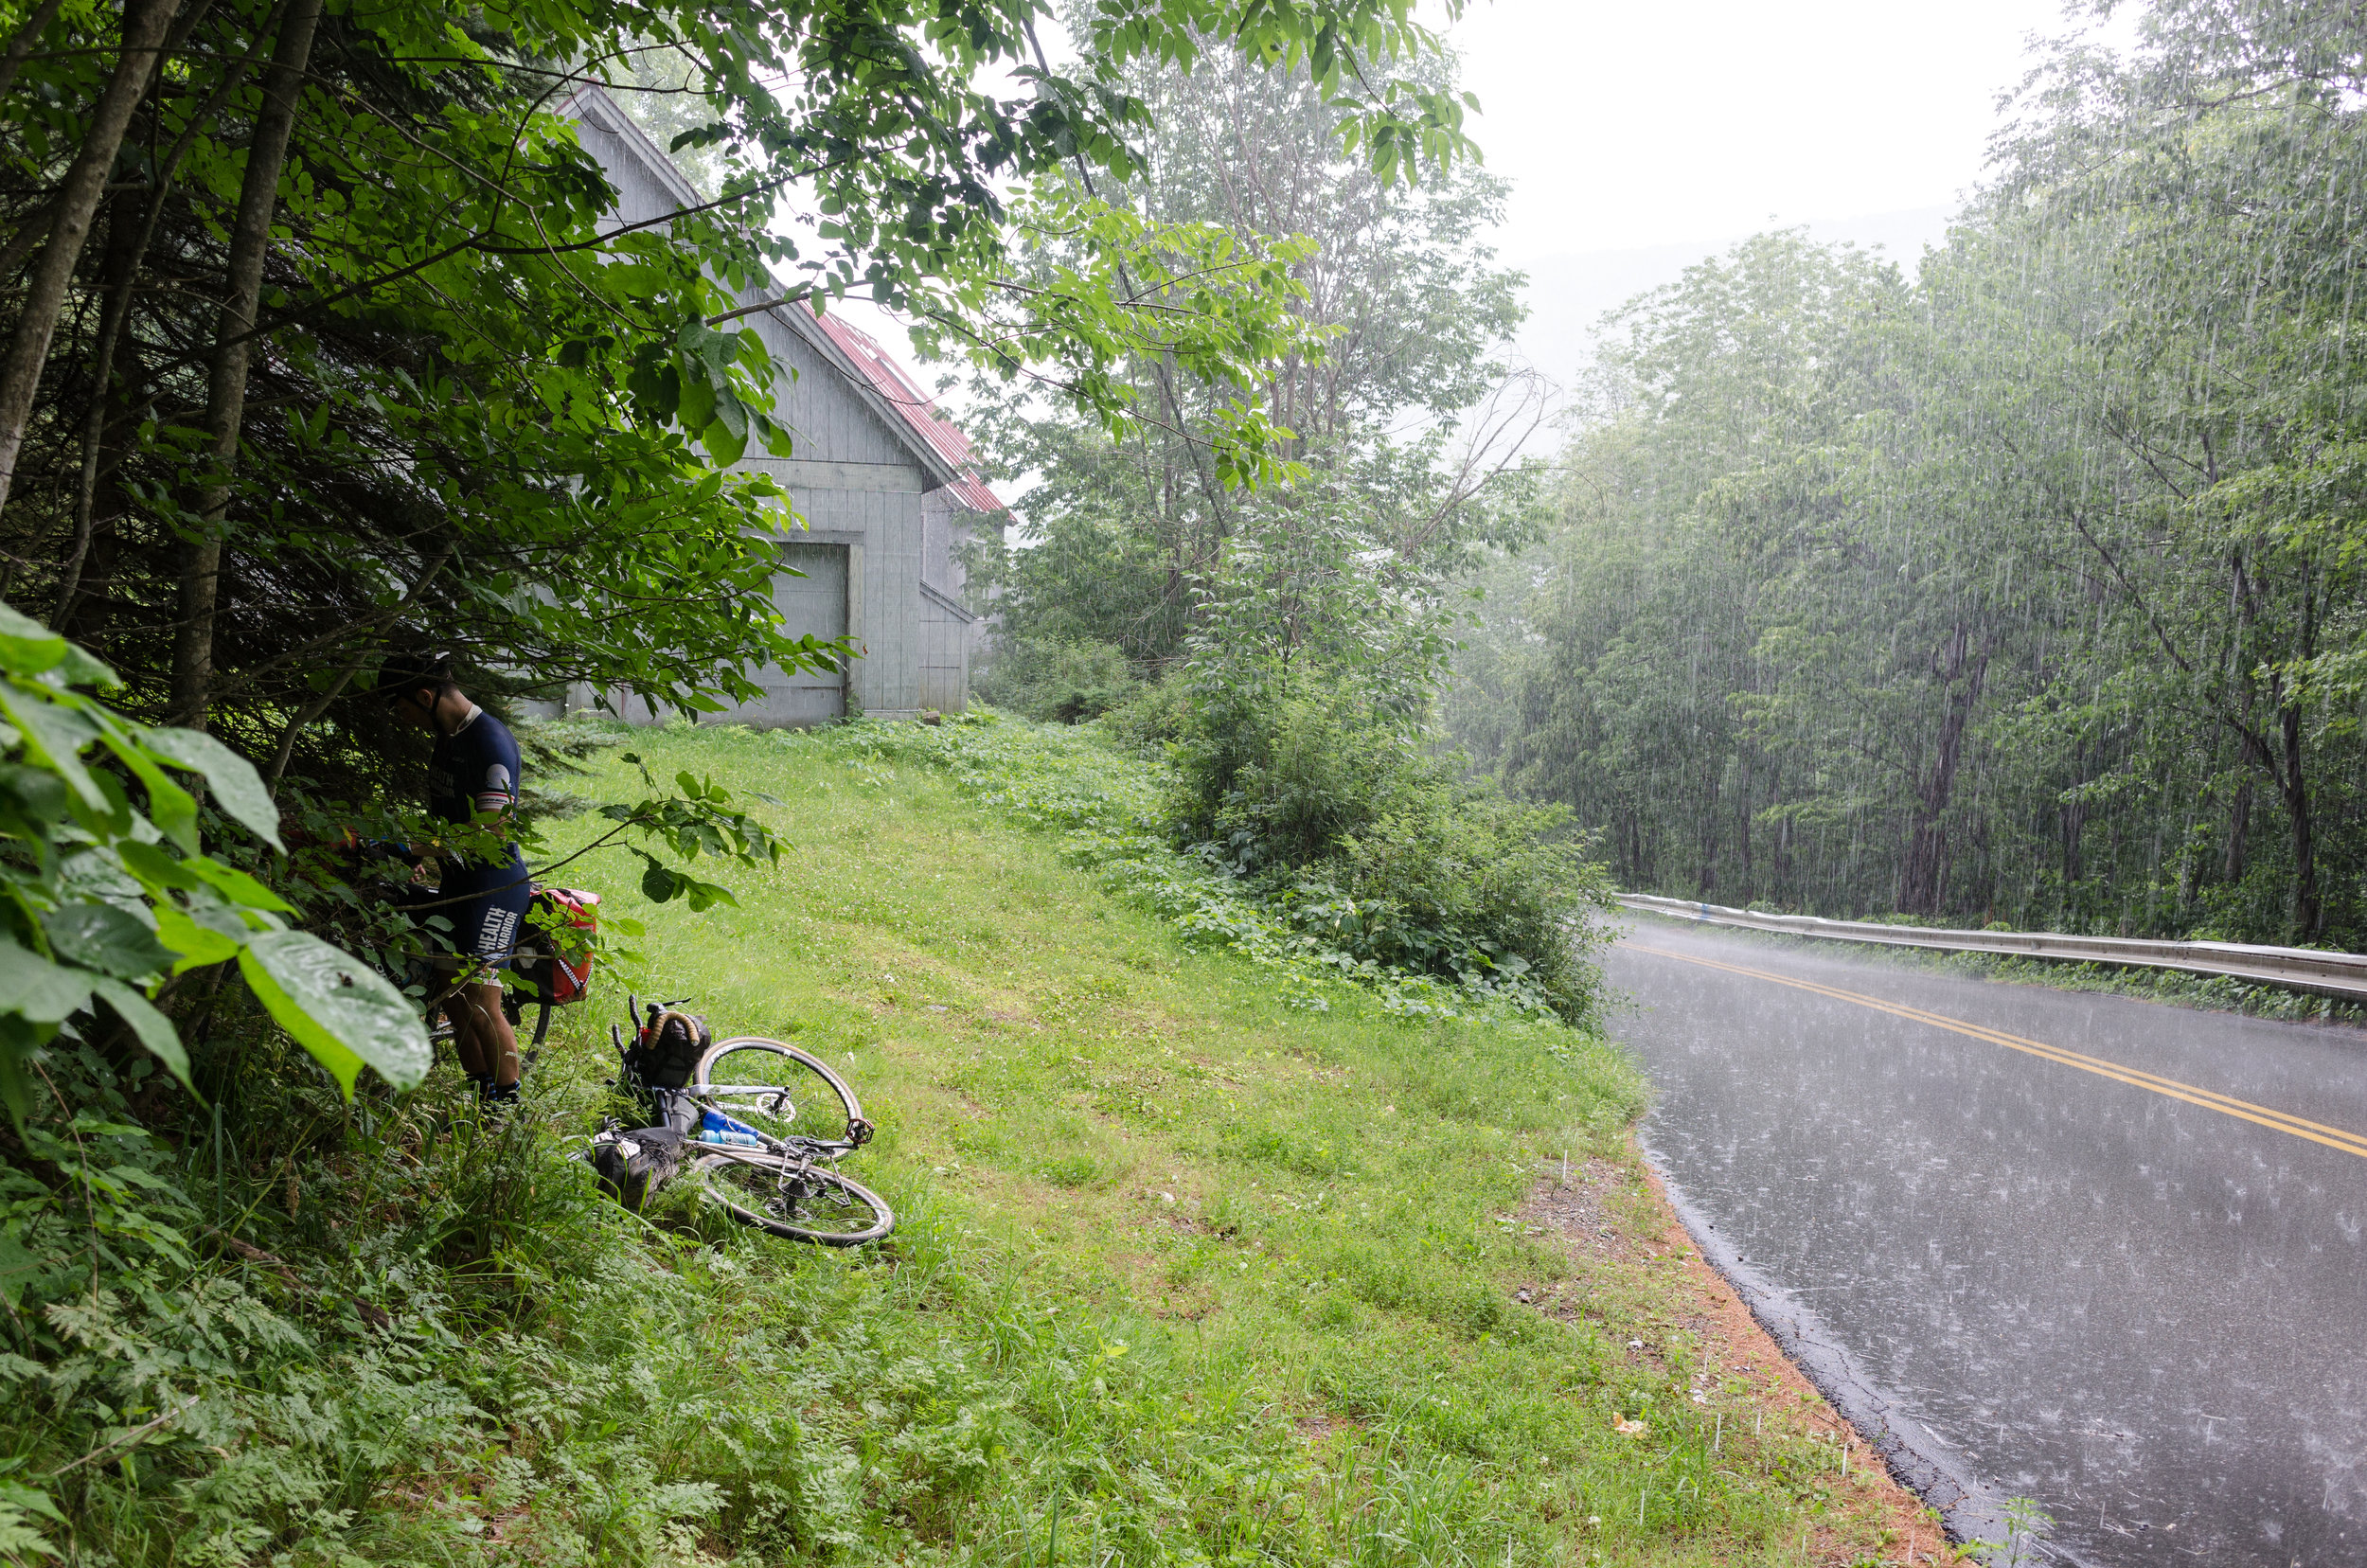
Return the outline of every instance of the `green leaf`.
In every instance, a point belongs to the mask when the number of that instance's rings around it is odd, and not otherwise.
[[[94,655],[6,605],[0,603],[0,668],[13,674],[36,675],[53,671],[67,685],[113,687],[123,684],[114,670]]]
[[[67,645],[64,638],[5,604],[0,604],[0,668],[12,674],[34,675],[51,669],[62,661]]]
[[[726,468],[738,463],[744,454],[747,443],[745,425],[735,431],[726,420],[717,419],[706,424],[700,437],[710,457],[718,466]]]
[[[215,888],[234,902],[243,906],[286,914],[297,914],[294,906],[248,873],[201,855],[182,862],[182,868],[201,882]]]
[[[5,938],[0,938],[0,1013],[15,1014],[36,1024],[52,1025],[61,1023],[88,1004],[89,981]]]
[[[56,774],[80,799],[87,810],[101,813],[110,811],[110,802],[80,760],[79,752],[98,732],[80,713],[7,682],[0,682],[0,709],[21,732],[30,759]]]
[[[210,736],[187,729],[161,727],[145,731],[138,738],[149,752],[172,765],[205,775],[222,810],[276,849],[285,850],[279,836],[279,810],[251,764]]]
[[[716,402],[716,393],[704,376],[694,373],[684,376],[678,408],[678,417],[684,429],[693,435],[704,431],[713,420]]]
[[[13,797],[27,820],[39,824],[54,823],[65,818],[69,809],[64,787],[55,774],[36,768],[10,764],[0,767],[0,791]]]
[[[120,676],[109,666],[76,644],[67,642],[63,658],[53,672],[70,686],[90,686],[104,688],[119,687],[124,684]]]
[[[695,913],[701,913],[719,903],[738,907],[738,900],[727,887],[678,875],[677,881],[683,892],[686,893],[691,910]]]
[[[158,919],[157,937],[163,945],[180,955],[172,966],[176,973],[226,961],[237,956],[243,947],[242,941],[194,920],[189,915],[169,903],[160,903],[155,910]]]
[[[20,1305],[25,1289],[34,1276],[44,1271],[48,1265],[40,1256],[26,1249],[12,1233],[0,1230],[0,1297],[12,1310]]]
[[[61,1553],[31,1523],[32,1515],[44,1515],[66,1524],[44,1492],[14,1482],[0,1482],[0,1554],[13,1563],[27,1563],[37,1558],[57,1558]]]
[[[196,854],[202,846],[197,829],[198,807],[194,796],[169,778],[151,757],[133,740],[110,724],[101,733],[108,748],[137,776],[148,791],[151,819],[187,853]]]
[[[28,1057],[56,1032],[55,1024],[37,1025],[14,1013],[0,1012],[0,1100],[21,1131],[33,1105],[33,1081],[24,1069]]]
[[[71,903],[48,915],[44,923],[54,952],[77,965],[124,979],[141,979],[169,970],[175,955],[158,942],[147,926],[124,909],[103,902]]]
[[[186,890],[199,885],[197,879],[183,867],[179,860],[161,847],[126,839],[116,846],[126,867],[149,887]]]
[[[172,1023],[133,987],[115,979],[100,979],[94,984],[94,992],[113,1008],[141,1042],[192,1096],[198,1096],[190,1077],[187,1056]]]
[[[13,1482],[0,1481],[0,1498],[27,1511],[43,1515],[61,1524],[69,1523],[46,1494],[36,1488]]]
[[[367,1065],[398,1089],[409,1089],[420,1082],[432,1063],[432,1050],[422,1022],[398,989],[361,960],[305,932],[258,933],[240,955],[240,971],[272,1016],[328,1069],[349,1098],[360,1067]]]
[[[674,898],[679,889],[677,877],[669,868],[654,859],[650,859],[640,882],[641,891],[651,902],[664,903]]]

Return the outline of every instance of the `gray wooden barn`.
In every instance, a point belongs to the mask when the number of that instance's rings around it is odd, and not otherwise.
[[[1006,509],[970,467],[969,443],[875,340],[837,316],[821,316],[800,305],[773,308],[746,318],[785,373],[775,387],[775,417],[793,435],[793,457],[751,455],[736,468],[770,472],[789,494],[804,526],[784,513],[774,537],[782,563],[805,575],[775,577],[774,597],[789,632],[830,638],[850,634],[861,654],[843,673],[789,675],[770,665],[754,671],[764,697],[710,719],[770,727],[808,725],[854,711],[888,718],[959,711],[967,705],[971,657],[983,629],[966,602],[960,545],[981,528],[1001,531]],[[666,155],[604,92],[590,87],[569,104],[582,146],[599,161],[619,195],[616,218],[628,223],[661,218],[703,199]],[[652,718],[647,705],[634,701],[611,704],[638,722]],[[595,706],[587,688],[570,694],[570,707]]]

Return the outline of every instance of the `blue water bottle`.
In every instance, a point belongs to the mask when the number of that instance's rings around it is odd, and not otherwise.
[[[765,1140],[746,1126],[712,1109],[703,1111],[699,1139],[702,1143],[757,1148],[765,1147]]]

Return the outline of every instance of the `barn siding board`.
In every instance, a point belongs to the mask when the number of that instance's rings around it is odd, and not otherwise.
[[[907,443],[849,391],[844,373],[779,315],[768,312],[748,318],[784,373],[776,382],[774,417],[791,433],[792,456],[843,462],[910,465],[913,459]]]
[[[781,574],[774,579],[774,601],[787,634],[834,640],[848,633],[849,547],[844,543],[812,542],[800,537],[778,542],[783,564],[804,575]],[[845,715],[847,681],[845,671],[786,671],[769,663],[753,676],[764,696],[708,717],[713,722],[744,722],[759,727],[803,727]]]

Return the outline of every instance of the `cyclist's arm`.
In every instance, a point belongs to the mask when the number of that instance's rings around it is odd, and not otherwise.
[[[473,820],[478,825],[494,825],[504,823],[516,803],[516,781],[507,766],[498,761],[489,765],[472,798],[475,813]]]

